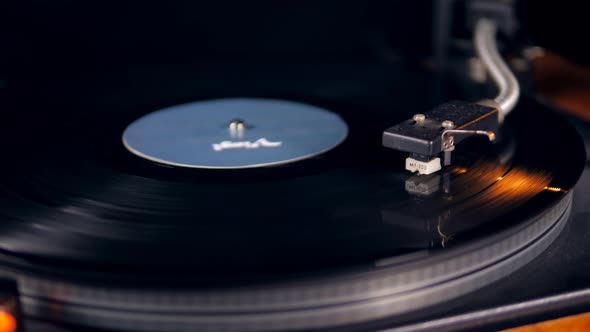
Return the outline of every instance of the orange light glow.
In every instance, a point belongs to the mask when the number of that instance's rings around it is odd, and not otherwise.
[[[17,326],[16,321],[13,315],[4,311],[0,311],[0,332],[15,332]]]
[[[462,202],[453,206],[453,213],[456,218],[479,220],[484,214],[489,219],[516,208],[544,190],[556,190],[550,184],[552,180],[551,172],[540,169],[527,169],[516,166],[508,167],[497,163],[482,161],[475,164],[462,176],[458,176],[452,186],[463,189],[454,194],[455,202]],[[447,229],[447,233],[453,233],[452,230]]]
[[[563,189],[558,187],[554,187],[546,186],[544,189],[548,191],[555,192],[567,192],[567,191]]]
[[[451,170],[452,175],[453,174],[463,174],[467,173],[468,169],[465,167],[457,167]]]

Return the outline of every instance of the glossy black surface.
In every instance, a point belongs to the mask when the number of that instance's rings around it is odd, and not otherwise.
[[[583,166],[582,143],[566,122],[531,101],[524,101],[507,121],[502,143],[494,145],[475,139],[466,142],[454,153],[454,164],[443,173],[423,179],[414,177],[403,170],[404,154],[381,147],[381,131],[413,114],[433,107],[440,101],[416,92],[432,84],[433,78],[424,71],[394,66],[325,67],[296,66],[239,68],[192,68],[191,72],[184,70],[149,71],[45,82],[15,82],[5,90],[4,106],[12,111],[2,124],[4,160],[0,177],[2,229],[0,235],[3,252],[38,262],[110,272],[174,274],[177,269],[194,271],[189,276],[206,279],[221,276],[232,278],[289,273],[316,272],[323,269],[371,265],[377,259],[428,249],[435,253],[519,224],[561,198],[563,192],[546,191],[545,187],[558,187],[567,192],[575,183]],[[121,132],[134,118],[162,107],[191,100],[233,96],[270,97],[301,101],[324,107],[340,114],[350,126],[350,136],[339,148],[311,160],[267,169],[226,171],[178,169],[151,163],[129,154],[120,143]],[[551,135],[534,135],[519,129],[524,127],[551,128]],[[547,151],[564,150],[568,162],[548,156]],[[429,195],[408,191],[413,185],[428,189]]]

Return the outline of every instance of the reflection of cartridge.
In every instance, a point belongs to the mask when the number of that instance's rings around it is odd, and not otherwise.
[[[405,190],[408,194],[407,200],[384,203],[382,210],[383,222],[413,232],[413,241],[420,239],[421,243],[439,244],[443,247],[452,242],[453,235],[476,227],[519,207],[543,191],[565,192],[565,190],[551,186],[552,177],[549,172],[537,169],[528,169],[510,164],[502,164],[500,160],[479,159],[469,166],[454,165],[444,170],[443,174],[416,175],[409,177],[405,182]]]
[[[440,183],[441,179],[440,175],[436,174],[432,174],[424,176],[415,175],[405,181],[405,189],[408,193],[418,195],[424,196],[428,196],[436,192],[440,189]]]
[[[397,227],[403,230],[404,238],[398,241],[407,247],[434,247],[440,245],[444,247],[451,240],[452,236],[446,228],[448,221],[451,217],[451,211],[449,209],[428,215],[431,211],[425,206],[429,203],[422,204],[418,201],[409,209],[400,209],[395,206],[389,206],[382,209],[381,213],[383,222],[392,226]],[[429,211],[426,213],[421,213],[424,211]],[[441,181],[439,176],[438,181]]]

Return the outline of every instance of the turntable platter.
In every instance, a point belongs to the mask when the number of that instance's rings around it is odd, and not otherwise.
[[[500,278],[531,260],[551,242],[567,220],[573,188],[584,166],[584,145],[568,123],[535,101],[526,100],[507,118],[502,141],[495,145],[474,138],[457,149],[454,164],[439,175],[415,176],[401,169],[405,156],[380,146],[381,131],[407,115],[370,104],[361,105],[313,96],[274,94],[267,97],[311,105],[337,114],[349,128],[345,140],[325,152],[290,163],[273,166],[242,169],[204,169],[180,167],[139,157],[124,146],[120,139],[129,125],[146,114],[173,104],[143,107],[126,112],[95,106],[80,113],[79,105],[57,108],[50,113],[34,112],[37,121],[31,122],[31,103],[9,123],[4,123],[0,136],[6,143],[18,136],[19,145],[4,144],[5,162],[0,173],[2,226],[0,237],[5,276],[19,279],[25,310],[31,314],[48,311],[55,302],[63,303],[64,321],[96,323],[97,316],[104,326],[149,331],[164,326],[178,330],[199,326],[203,330],[250,330],[303,329],[358,324],[415,310],[452,298]],[[549,129],[550,135],[533,135],[518,129],[532,125]],[[564,150],[568,155],[549,159],[548,154]],[[231,93],[222,93],[214,98],[234,97]]]

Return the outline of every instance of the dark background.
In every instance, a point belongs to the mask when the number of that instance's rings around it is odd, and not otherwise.
[[[336,63],[369,62],[428,59],[434,54],[433,27],[435,7],[449,5],[454,8],[451,20],[452,38],[469,38],[465,15],[465,1],[454,0],[418,1],[310,1],[306,0],[264,1],[126,1],[110,2],[54,0],[34,0],[30,1],[7,1],[0,5],[0,74],[22,74],[55,73],[62,75],[83,71],[101,71],[162,64],[209,63]],[[589,52],[582,47],[587,33],[584,5],[579,1],[530,1],[518,1],[518,15],[521,26],[520,33],[532,42],[557,50],[580,62],[589,62]]]

